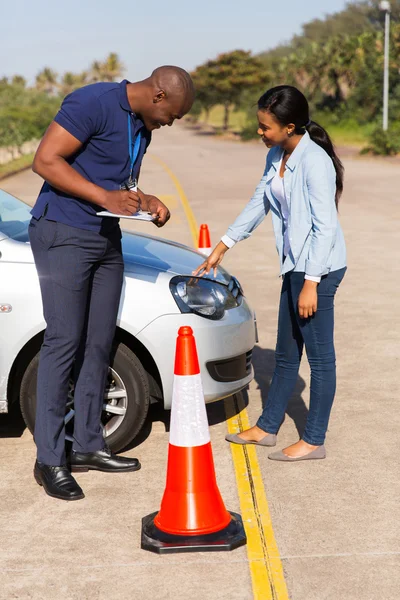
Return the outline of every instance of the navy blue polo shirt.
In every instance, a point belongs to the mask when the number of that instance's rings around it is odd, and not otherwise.
[[[78,153],[68,159],[69,164],[86,179],[109,191],[120,189],[121,184],[130,177],[130,162],[128,127],[128,118],[131,129],[132,146],[140,129],[141,141],[138,155],[134,166],[133,177],[137,177],[143,157],[151,140],[151,134],[145,127],[140,118],[133,113],[128,101],[126,87],[129,82],[125,80],[120,83],[95,83],[76,90],[67,96],[54,120],[83,144]],[[118,219],[97,216],[98,212],[105,209],[97,205],[62,192],[45,182],[31,213],[36,219],[44,215],[46,219],[56,221],[79,228],[100,232],[110,230],[116,226]]]

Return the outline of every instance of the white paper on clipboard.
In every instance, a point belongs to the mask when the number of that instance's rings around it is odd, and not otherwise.
[[[112,213],[108,211],[101,211],[96,214],[103,217],[125,218],[128,219],[147,221],[155,221],[151,214],[146,211],[141,211],[141,210],[136,213],[129,216],[125,215]],[[128,191],[130,190],[137,193],[137,183],[135,179],[135,184],[129,187],[127,187]]]
[[[153,221],[154,219],[151,214],[145,211],[138,211],[137,213],[127,216],[128,215],[116,214],[112,213],[108,211],[101,211],[96,213],[98,214],[96,215],[103,217],[108,217],[121,218],[138,220],[147,221]]]

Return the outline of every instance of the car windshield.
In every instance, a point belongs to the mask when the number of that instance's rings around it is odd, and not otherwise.
[[[30,211],[30,207],[3,190],[0,190],[0,235],[4,234],[8,237],[14,240],[24,242],[29,242],[28,227],[31,218]]]

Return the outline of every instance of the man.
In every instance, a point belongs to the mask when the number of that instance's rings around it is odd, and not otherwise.
[[[105,445],[102,433],[101,415],[111,347],[114,336],[123,278],[123,264],[120,226],[117,218],[97,215],[104,210],[121,215],[130,215],[140,209],[151,212],[157,226],[162,227],[170,217],[168,209],[159,199],[136,188],[142,159],[151,140],[151,132],[180,118],[190,110],[194,99],[194,89],[189,73],[177,67],[165,66],[155,70],[149,78],[135,83],[96,83],[77,90],[65,98],[60,110],[49,127],[36,153],[32,169],[46,180],[32,211],[30,239],[40,281],[44,313],[47,325],[39,361],[35,434],[38,455],[34,470],[35,479],[50,496],[66,500],[77,500],[84,497],[84,493],[71,474],[66,461],[64,419],[71,371],[75,360],[76,373],[74,400],[75,410],[74,437],[70,461],[71,471],[86,471],[90,469],[113,472],[135,471],[140,468],[139,460],[113,455]]]

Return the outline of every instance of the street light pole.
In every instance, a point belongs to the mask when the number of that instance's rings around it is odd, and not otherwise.
[[[383,98],[383,130],[386,131],[388,130],[388,123],[389,101],[389,52],[390,30],[390,15],[391,7],[390,2],[386,0],[381,0],[379,7],[380,9],[385,12],[385,31],[384,54],[384,75]]]

